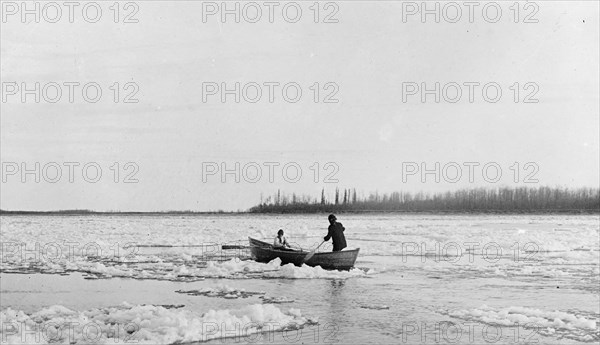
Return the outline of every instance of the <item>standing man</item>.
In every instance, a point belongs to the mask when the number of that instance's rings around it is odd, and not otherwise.
[[[328,217],[330,224],[328,228],[328,234],[324,237],[324,241],[328,241],[332,237],[333,245],[333,252],[341,251],[343,249],[347,246],[344,234],[345,229],[341,223],[338,223],[336,218],[334,214],[330,214]]]

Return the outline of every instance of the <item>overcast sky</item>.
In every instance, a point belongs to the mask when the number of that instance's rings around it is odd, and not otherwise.
[[[500,2],[503,14],[495,24],[485,21],[495,16],[493,7],[484,18],[481,5],[474,8],[473,24],[469,22],[467,6],[457,23],[446,22],[455,15],[452,8],[436,23],[433,16],[407,15],[406,3],[387,1],[336,2],[327,8],[321,3],[317,24],[310,2],[298,2],[303,12],[296,24],[285,21],[294,17],[294,8],[288,8],[287,19],[280,14],[285,1],[274,9],[274,23],[269,22],[267,6],[257,24],[211,14],[203,23],[203,4],[190,1],[142,1],[130,8],[121,7],[117,24],[109,2],[100,2],[103,16],[95,23],[86,22],[77,7],[71,24],[65,7],[58,23],[43,22],[56,16],[50,8],[37,24],[31,15],[25,21],[2,1],[1,52],[1,77],[3,85],[0,126],[2,171],[1,209],[41,210],[80,209],[135,211],[245,209],[278,190],[318,196],[323,186],[331,195],[336,186],[363,191],[443,191],[466,187],[523,185],[527,178],[531,186],[599,187],[599,10],[597,1],[537,2],[539,9],[521,5],[517,24],[512,2]],[[247,86],[247,98],[257,97],[252,82],[261,85],[262,97],[254,104],[228,94],[223,104],[220,90],[203,98],[203,83],[233,88],[236,81]],[[47,91],[46,98],[55,97],[53,83],[61,84],[62,98],[53,104],[42,96],[38,104],[30,94],[22,102],[22,82],[32,89],[37,81]],[[413,162],[433,170],[436,162],[447,169],[436,184],[434,175],[402,174]],[[431,89],[440,82],[440,103],[430,94],[422,103],[420,90],[403,98],[403,90],[424,83]],[[222,183],[220,170],[203,178],[203,168],[233,167],[240,162],[240,183],[232,173]],[[103,97],[96,103],[87,102],[81,95],[82,84],[98,83]],[[299,85],[303,95],[296,104],[283,99],[282,84]],[[89,162],[102,169],[102,176],[96,184],[82,178],[82,167]],[[481,169],[487,162],[502,169],[502,178],[493,184],[494,168],[483,178]],[[503,97],[494,104],[495,88],[488,88],[488,101],[481,96],[483,84],[499,85]],[[31,173],[23,183],[22,168],[35,169],[35,162],[41,163],[39,184]],[[78,82],[72,103],[68,101],[66,82]],[[67,162],[75,162],[73,181],[69,183]],[[455,104],[445,100],[456,98],[456,85],[461,85],[462,97]],[[271,104],[266,83],[277,83]],[[465,82],[476,82],[472,103]],[[473,181],[469,181],[467,162],[475,162]],[[62,166],[62,177],[54,184],[56,165]],[[133,13],[137,23],[123,23],[126,14]],[[462,166],[462,177],[455,182],[455,167]],[[131,92],[138,103],[122,103]],[[114,83],[119,82],[118,102],[114,102]],[[90,167],[85,177],[92,181],[96,171]],[[321,23],[331,13],[336,23]],[[256,164],[262,167],[262,176],[255,178]],[[303,176],[292,183],[298,166]],[[538,23],[522,23],[528,15]],[[275,174],[270,182],[267,162]],[[324,103],[327,95],[338,103]],[[282,168],[287,163],[289,168],[284,179]],[[284,96],[295,98],[293,88]],[[318,82],[318,103],[313,100]],[[520,91],[515,102],[515,82]],[[250,7],[246,19],[255,16]]]

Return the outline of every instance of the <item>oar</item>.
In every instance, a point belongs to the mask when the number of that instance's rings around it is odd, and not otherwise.
[[[304,257],[303,262],[305,262],[309,260],[309,259],[313,257],[316,251],[325,241],[324,241],[320,243],[315,249],[310,252]]]
[[[233,244],[235,245],[222,245],[222,249],[224,250],[241,249],[245,249],[250,248],[249,246],[241,245],[237,245]]]

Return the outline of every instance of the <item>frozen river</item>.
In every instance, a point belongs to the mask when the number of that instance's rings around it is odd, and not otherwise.
[[[418,215],[376,214],[356,215],[340,214],[337,219],[344,224],[349,248],[361,247],[355,269],[348,272],[325,271],[320,268],[281,266],[276,262],[261,264],[248,260],[247,250],[220,250],[222,244],[247,244],[247,236],[270,240],[281,227],[290,241],[305,249],[315,247],[326,233],[327,215],[86,216],[1,216],[2,260],[0,268],[1,342],[6,343],[167,343],[186,342],[298,344],[354,343],[415,344],[597,343],[600,339],[599,216]]]

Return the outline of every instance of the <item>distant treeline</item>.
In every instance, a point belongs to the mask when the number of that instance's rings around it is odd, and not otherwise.
[[[295,194],[287,195],[278,190],[276,194],[268,197],[259,204],[251,208],[248,212],[255,213],[310,213],[333,212],[364,212],[371,211],[394,212],[484,212],[513,213],[600,213],[600,190],[596,188],[579,188],[575,189],[543,187],[519,187],[513,188],[501,187],[499,188],[487,188],[465,189],[450,192],[429,194],[421,192],[417,193],[399,192],[380,194],[376,192],[363,196],[358,196],[355,189],[341,189],[336,188],[333,200],[327,199],[324,188],[318,198],[305,195],[300,196]]]

